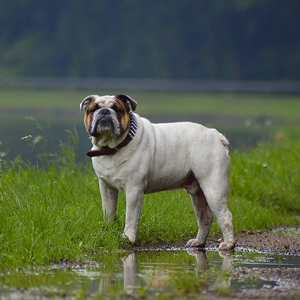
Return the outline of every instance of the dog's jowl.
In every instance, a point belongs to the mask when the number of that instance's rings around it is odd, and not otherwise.
[[[80,108],[85,111],[84,121],[86,129],[90,136],[93,146],[88,154],[92,159],[92,163],[99,180],[103,211],[107,217],[114,217],[116,213],[119,189],[126,193],[126,222],[123,235],[133,243],[136,239],[140,215],[144,194],[166,190],[183,188],[190,194],[198,223],[198,232],[196,237],[187,242],[187,246],[204,246],[210,229],[213,218],[215,216],[222,231],[224,240],[220,245],[219,249],[232,249],[234,245],[234,239],[232,221],[232,215],[227,206],[227,199],[229,192],[229,168],[230,162],[227,139],[215,129],[207,128],[199,124],[187,122],[175,123],[154,124],[135,113],[137,102],[127,95],[106,96],[90,95],[81,102]]]

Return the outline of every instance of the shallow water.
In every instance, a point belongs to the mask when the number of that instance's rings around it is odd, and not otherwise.
[[[35,268],[27,270],[0,273],[0,296],[11,298],[33,298],[41,296],[60,298],[77,298],[81,295],[91,297],[98,295],[107,295],[111,297],[122,294],[134,293],[143,294],[172,293],[197,291],[203,294],[223,289],[234,291],[241,291],[247,289],[269,289],[280,284],[277,279],[271,280],[258,277],[252,278],[248,276],[231,276],[231,273],[241,273],[244,268],[250,269],[279,268],[300,268],[300,257],[269,254],[251,253],[237,251],[233,254],[215,251],[181,250],[162,250],[160,251],[142,251],[131,253],[112,253],[98,256],[95,261],[82,264],[72,263],[54,264],[46,268]]]

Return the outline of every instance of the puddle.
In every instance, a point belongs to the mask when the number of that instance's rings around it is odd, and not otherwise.
[[[93,298],[100,295],[108,295],[113,298],[119,295],[137,293],[142,295],[165,293],[195,292],[204,294],[212,292],[225,291],[238,292],[249,289],[271,289],[288,283],[273,276],[266,276],[266,273],[272,274],[272,270],[280,269],[293,271],[300,268],[300,257],[257,253],[250,253],[237,251],[233,254],[211,251],[206,252],[195,250],[185,251],[181,250],[141,251],[127,254],[113,253],[99,256],[95,262],[80,264],[67,263],[61,264],[55,264],[47,268],[36,268],[24,271],[0,273],[0,298],[31,299],[42,297],[49,297],[69,299]],[[269,270],[261,273],[260,270]],[[255,270],[254,274],[250,270]]]

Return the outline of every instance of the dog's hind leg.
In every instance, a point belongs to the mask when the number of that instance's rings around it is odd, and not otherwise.
[[[215,176],[201,183],[201,188],[202,188],[206,198],[208,206],[209,206],[211,211],[216,218],[222,232],[224,238],[224,242],[219,245],[219,249],[224,250],[228,250],[233,249],[235,244],[234,239],[233,227],[232,222],[232,215],[228,208],[227,203],[227,199],[229,191],[229,181],[219,177]]]
[[[204,194],[199,185],[195,181],[194,187],[196,183],[196,188],[192,189],[190,188],[186,188],[187,192],[191,195],[192,204],[196,215],[198,227],[198,232],[196,238],[188,241],[187,246],[192,247],[204,247],[206,243],[207,236],[208,236],[211,225],[213,218],[211,211],[208,205]]]

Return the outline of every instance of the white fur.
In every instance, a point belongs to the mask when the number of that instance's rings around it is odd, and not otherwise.
[[[196,238],[188,241],[187,246],[201,246],[205,245],[212,221],[213,216],[216,217],[224,237],[224,242],[220,244],[220,249],[232,249],[234,245],[234,239],[232,223],[232,216],[227,206],[227,199],[229,191],[229,171],[230,159],[228,155],[228,140],[215,129],[210,129],[198,124],[186,122],[180,123],[152,124],[148,120],[135,115],[138,123],[138,129],[135,137],[127,146],[119,150],[116,154],[109,156],[93,157],[92,161],[94,169],[99,179],[104,214],[109,217],[115,217],[118,198],[118,190],[124,191],[126,195],[126,223],[123,235],[134,243],[136,238],[143,199],[144,194],[165,190],[185,188],[191,197],[196,216],[199,229]]]

